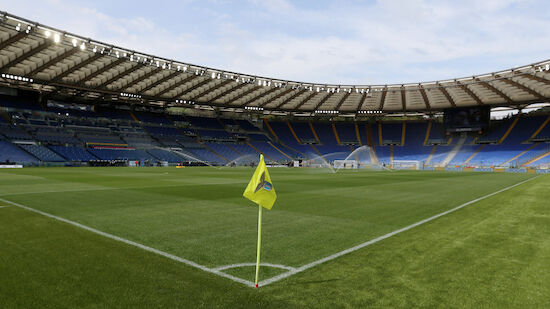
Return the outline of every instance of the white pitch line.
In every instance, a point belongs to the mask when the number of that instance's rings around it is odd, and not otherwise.
[[[4,208],[9,207],[11,206],[0,206],[0,208]]]
[[[259,282],[259,286],[264,286],[278,281],[301,272],[318,265],[335,259],[342,256],[378,242],[400,233],[436,219],[443,216],[456,211],[464,207],[485,199],[523,184],[540,177],[540,175],[520,182],[505,188],[465,203],[456,207],[415,223],[389,233],[355,246],[310,263],[299,267],[294,270],[289,271],[268,279]]]
[[[139,243],[104,232],[70,220],[47,213],[21,204],[0,198],[0,201],[24,209],[28,210],[59,221],[63,222],[111,239],[122,242],[165,257],[198,269],[238,282],[251,287],[255,286],[253,282],[239,278],[205,266],[197,263],[147,246]]]
[[[256,263],[237,263],[239,264],[234,264],[219,266],[212,269],[215,270],[220,271],[234,268],[250,266],[256,266]],[[260,266],[263,266],[277,268],[283,269],[291,271],[296,269],[293,267],[279,264],[265,263],[260,263]]]

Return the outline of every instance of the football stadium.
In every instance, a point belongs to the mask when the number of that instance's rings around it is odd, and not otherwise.
[[[290,80],[193,64],[104,42],[7,12],[0,12],[0,308],[369,308],[550,308],[550,60],[533,59],[532,63],[510,63],[508,69],[425,82],[384,84],[332,84]]]

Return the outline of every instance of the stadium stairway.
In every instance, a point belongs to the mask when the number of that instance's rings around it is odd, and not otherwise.
[[[357,144],[357,137],[354,124],[348,122],[340,123],[334,123],[333,121],[333,125],[335,126],[338,137],[341,145],[350,144]]]
[[[291,124],[288,120],[285,120],[286,123],[293,137],[295,138],[297,143],[300,144],[301,144],[301,142],[296,133],[294,130],[294,129]]]
[[[369,124],[365,124],[366,138],[367,143],[369,150],[369,151],[371,158],[371,163],[374,165],[379,163],[375,147],[374,142],[372,131],[372,126]]]
[[[393,168],[394,152],[394,145],[390,145],[389,148],[390,146],[390,164],[391,168]]]
[[[360,147],[361,146],[363,145],[363,144],[361,140],[361,137],[358,124],[355,122],[354,121],[354,126],[357,139],[357,141]]]
[[[334,123],[331,123],[331,124],[333,131],[334,135],[338,145],[342,144],[341,143],[341,141],[337,131],[336,127]]]
[[[515,156],[504,162],[498,165],[501,166],[505,166],[513,161],[518,159],[526,154],[530,151],[537,147],[540,144],[536,143],[532,145],[527,149],[523,151]]]
[[[423,161],[427,159],[432,148],[428,146],[424,146],[424,141],[427,124],[424,122],[410,122],[401,124],[401,144],[394,147],[394,157],[398,160]]]
[[[209,151],[213,154],[217,156],[223,160],[227,163],[231,162],[230,161],[230,160],[226,158],[212,149],[211,147],[207,146],[204,142],[200,141],[199,140],[199,144],[203,145],[205,148],[205,149]]]
[[[432,125],[432,121],[431,120],[429,121],[428,122],[427,128],[423,144],[425,146],[429,145],[428,144],[428,142],[431,130]],[[433,150],[432,153],[433,155]]]
[[[548,117],[529,138],[529,140],[532,140],[538,137],[539,137],[539,135],[545,128],[549,128],[550,130],[550,126],[548,126],[548,124],[550,121],[550,116],[548,116]],[[549,129],[548,131],[550,131]],[[544,133],[543,135],[545,135]]]
[[[516,125],[518,122],[520,118],[518,115],[513,121],[502,137],[500,139],[498,143],[498,144],[502,144],[507,137],[509,136],[513,129]]]
[[[278,147],[271,142],[268,142],[268,144],[280,153],[286,157],[291,160],[293,160],[293,158],[288,155],[288,154],[283,151]]]
[[[209,142],[204,144],[206,147],[211,149],[214,153],[219,155],[223,158],[231,162],[237,159],[242,156],[242,155],[236,152],[232,149],[227,144],[223,143],[211,143]]]
[[[311,131],[314,137],[318,144],[321,144],[321,142],[313,125],[311,121],[308,120],[308,124]]]
[[[429,165],[433,157],[435,152],[436,152],[437,148],[438,145],[434,145],[433,144],[432,149],[428,157],[424,163],[424,165]]]
[[[402,123],[402,131],[401,142],[401,146],[405,146],[406,132],[407,123],[404,120]]]
[[[444,167],[448,165],[450,163],[460,150],[464,144],[466,140],[466,138],[465,137],[461,137],[457,143],[453,148],[448,154],[446,158],[440,163],[440,166]]]
[[[251,143],[247,141],[245,144],[246,145],[248,149],[252,150],[252,152],[249,152],[245,154],[251,154],[253,153],[255,155],[263,154],[265,158],[272,161],[276,161],[280,159],[278,156],[274,156],[273,157],[272,152],[264,151],[260,150],[259,148],[255,146]],[[243,155],[245,155],[244,151],[242,151],[243,153]]]
[[[382,129],[382,123],[379,121],[377,124],[377,132],[378,142],[379,146],[383,146],[383,142]]]
[[[482,144],[460,165],[466,165],[472,160],[485,148],[486,144]]]
[[[533,117],[526,117],[522,115],[514,118],[508,127],[505,122],[501,127],[506,129],[506,132],[498,139],[499,143],[497,144],[492,143],[487,145],[483,149],[475,158],[470,161],[469,165],[482,166],[495,166],[512,158],[526,150],[532,145],[526,142],[528,136],[530,136],[532,132],[536,131],[544,121],[546,117],[541,117],[537,116]],[[489,139],[493,141],[494,137]]]
[[[545,158],[550,157],[550,151],[548,151],[544,153],[522,164],[523,167],[528,166],[536,162]]]
[[[263,119],[264,124],[268,129],[269,132],[274,136],[276,140],[280,140],[276,133],[275,133],[273,129],[270,125],[266,118]]]
[[[147,152],[152,156],[156,158],[161,161],[166,161],[170,163],[178,163],[184,160],[182,157],[172,152],[162,149],[157,148],[155,149],[148,149]]]
[[[296,134],[291,131],[292,127],[288,121],[275,121],[270,123],[270,127],[277,132],[277,136],[281,139],[278,140],[280,145],[288,150],[293,153],[297,153],[304,158],[315,156],[308,145],[301,144],[299,139]]]
[[[129,113],[131,117],[136,123],[140,123],[139,119],[135,116],[133,112],[129,112]]]

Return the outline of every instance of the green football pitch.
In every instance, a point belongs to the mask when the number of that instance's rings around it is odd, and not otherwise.
[[[226,307],[231,308],[352,307],[550,307],[550,274],[547,270],[550,257],[550,177],[526,174],[340,170],[336,174],[324,169],[300,169],[272,168],[270,172],[278,197],[275,206],[263,216],[261,287],[255,290],[247,284],[254,280],[258,207],[241,196],[253,172],[251,168],[205,168],[35,168],[0,171],[0,308],[100,308],[168,308]]]

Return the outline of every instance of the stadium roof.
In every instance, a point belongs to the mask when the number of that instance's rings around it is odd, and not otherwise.
[[[461,78],[428,82],[385,85],[352,85],[314,84],[219,70],[155,56],[101,42],[43,25],[2,11],[0,15],[0,80],[4,85],[26,89],[32,88],[47,94],[61,96],[81,96],[85,98],[150,104],[154,106],[188,106],[192,105],[223,110],[246,110],[266,113],[273,112],[289,112],[331,114],[364,114],[438,111],[447,108],[485,105],[523,107],[535,103],[550,102],[550,60],[502,71]]]

